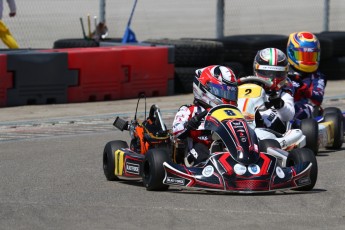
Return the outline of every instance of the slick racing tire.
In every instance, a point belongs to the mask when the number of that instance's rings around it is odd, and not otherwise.
[[[148,191],[163,191],[168,189],[170,187],[167,185],[163,184],[163,180],[165,176],[165,171],[163,165],[164,162],[169,162],[169,154],[166,148],[153,148],[148,151],[145,155],[144,165],[143,170],[143,174],[142,176],[144,185]]]
[[[111,141],[106,144],[103,153],[103,170],[106,177],[108,181],[115,181],[120,179],[114,174],[115,170],[115,151],[121,148],[128,148],[128,144],[124,141],[117,140],[115,141]]]
[[[53,47],[54,49],[71,48],[77,48],[94,47],[99,47],[99,42],[96,41],[92,39],[91,40],[85,39],[60,39],[56,41],[55,40]]]
[[[298,148],[289,152],[287,159],[287,167],[296,165],[302,163],[306,162],[310,162],[312,163],[312,167],[310,173],[310,177],[311,183],[308,185],[302,186],[295,189],[293,190],[302,191],[308,191],[312,189],[315,185],[317,180],[318,172],[318,166],[316,158],[312,150],[305,148]]]
[[[334,140],[331,146],[327,146],[326,148],[333,149],[340,149],[342,146],[344,139],[344,135],[343,118],[342,114],[336,113],[326,113],[324,117],[324,121],[327,122],[332,122],[334,127],[333,134]]]
[[[305,148],[307,148],[311,149],[314,153],[316,155],[317,155],[319,150],[318,135],[318,125],[317,121],[311,118],[309,118],[301,121],[301,125],[300,130],[301,128],[302,132],[306,137],[306,144]]]
[[[259,148],[260,152],[267,152],[267,148],[269,147],[273,147],[281,149],[281,147],[278,141],[273,139],[263,139],[265,140],[260,140],[259,143]]]

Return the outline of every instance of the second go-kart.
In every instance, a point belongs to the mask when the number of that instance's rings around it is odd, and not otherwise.
[[[271,129],[263,127],[257,127],[255,116],[261,109],[266,109],[264,105],[268,98],[262,85],[266,85],[270,86],[272,83],[261,78],[254,76],[248,76],[250,77],[240,78],[239,81],[239,90],[238,107],[243,113],[246,119],[249,124],[255,131],[257,135],[260,140],[269,139],[274,139],[279,142],[282,149],[287,150],[291,150],[297,148],[301,148],[306,147],[316,152],[318,151],[317,138],[315,135],[308,137],[303,133],[303,129],[292,129],[290,122],[286,122],[286,133],[279,133]],[[315,120],[312,120],[311,122],[303,126],[311,129],[315,127],[317,131],[317,124]],[[308,139],[314,141],[315,143],[306,141]]]
[[[315,117],[302,120],[298,120],[296,119],[286,123],[287,131],[283,134],[277,134],[276,132],[263,128],[256,129],[259,139],[274,138],[280,143],[283,149],[290,149],[298,147],[305,147],[310,149],[317,155],[319,148],[340,149],[344,140],[344,119],[341,111],[338,108],[332,107],[330,108],[326,108],[320,112],[320,116]],[[255,126],[254,114],[266,100],[266,93],[260,85],[266,85],[271,83],[255,76],[245,77],[240,79],[239,94],[239,107],[244,113],[253,126]]]

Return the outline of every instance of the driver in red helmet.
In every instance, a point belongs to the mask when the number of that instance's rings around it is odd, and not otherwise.
[[[204,130],[204,117],[198,117],[202,114],[206,115],[204,111],[221,104],[228,104],[237,106],[237,99],[238,95],[237,80],[235,75],[231,69],[227,67],[218,65],[213,65],[200,69],[196,70],[196,75],[194,79],[193,85],[194,103],[192,104],[181,106],[175,116],[172,129],[174,137],[185,141],[186,151],[184,162],[186,166],[191,166],[202,162],[208,158],[209,154],[209,149],[211,142],[211,132]]]

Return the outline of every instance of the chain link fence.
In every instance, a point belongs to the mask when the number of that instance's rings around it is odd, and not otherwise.
[[[4,0],[4,16],[3,20],[7,25],[19,44],[21,48],[52,48],[54,41],[64,38],[83,38],[80,20],[82,16],[87,34],[88,33],[87,14],[91,16],[91,31],[95,29],[94,16],[99,17],[99,0],[33,0],[27,1],[17,0],[17,15],[13,18],[8,18],[9,9]],[[324,25],[324,0],[232,0],[227,0],[225,3],[224,36],[243,34],[280,34],[287,35],[295,31],[307,30],[317,33],[323,31]],[[138,0],[131,26],[137,37],[138,41],[154,38],[181,38],[185,37],[216,38],[216,14],[217,0],[176,0],[172,1]],[[124,33],[134,2],[127,0],[107,0],[105,16],[110,38],[121,38]],[[343,13],[345,6],[345,0],[330,0],[329,31],[345,31],[345,17]],[[4,44],[0,43],[0,48],[7,48]]]

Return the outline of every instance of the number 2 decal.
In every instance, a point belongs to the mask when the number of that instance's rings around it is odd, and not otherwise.
[[[252,91],[252,89],[249,89],[249,88],[245,90],[245,95],[249,95]]]

